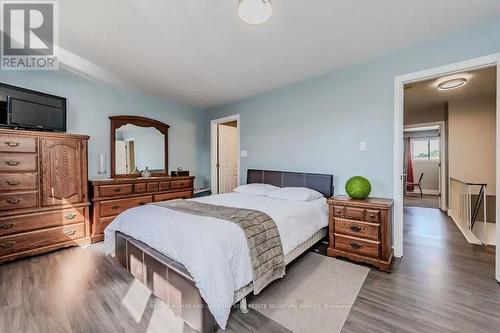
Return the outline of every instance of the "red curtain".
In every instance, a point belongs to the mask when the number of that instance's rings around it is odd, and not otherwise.
[[[406,138],[406,154],[405,158],[406,166],[406,182],[409,183],[413,183],[414,181],[413,167],[412,150],[412,145],[411,138]],[[412,191],[414,190],[414,186],[412,185],[408,185],[406,189],[408,191]]]

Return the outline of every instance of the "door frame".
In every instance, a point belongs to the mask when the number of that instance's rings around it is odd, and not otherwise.
[[[213,119],[210,124],[211,138],[211,165],[210,163],[211,170],[211,186],[212,194],[218,194],[217,169],[217,125],[223,123],[233,121],[237,121],[237,186],[241,185],[240,184],[240,157],[241,159],[240,150],[240,130],[241,126],[240,119],[240,114],[235,114],[237,115],[233,115],[217,119]]]
[[[393,222],[394,226],[394,245],[393,243],[395,257],[403,257],[403,243],[404,239],[403,232],[403,186],[402,182],[403,160],[403,135],[404,85],[410,83],[422,81],[446,75],[450,75],[457,74],[464,71],[492,67],[497,67],[496,139],[496,187],[500,189],[500,68],[500,53],[490,55],[476,58],[403,75],[396,76],[394,80],[394,131],[393,154],[393,188],[394,210]],[[500,282],[500,246],[496,246],[496,279]],[[499,216],[500,208],[500,195],[496,195],[496,216]],[[496,238],[497,244],[500,244],[500,228],[496,228]]]
[[[448,166],[446,162],[446,130],[444,121],[438,121],[436,122],[420,123],[418,124],[404,125],[403,130],[405,129],[422,127],[433,126],[439,126],[439,131],[440,135],[439,137],[440,155],[439,162],[441,166],[440,169],[439,187],[440,199],[440,209],[445,212],[447,212],[447,197],[446,188],[448,181],[446,174],[447,169],[448,171]],[[404,145],[403,147],[403,153],[404,151]],[[404,160],[403,165],[404,167]]]

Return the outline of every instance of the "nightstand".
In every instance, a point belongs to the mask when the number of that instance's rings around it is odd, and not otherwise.
[[[352,199],[346,196],[336,196],[328,199],[329,209],[329,239],[330,243],[326,253],[333,257],[344,257],[353,261],[367,263],[387,272],[391,272],[393,260],[392,239],[392,211],[393,201],[389,199],[375,198],[368,198],[364,200],[358,200]]]

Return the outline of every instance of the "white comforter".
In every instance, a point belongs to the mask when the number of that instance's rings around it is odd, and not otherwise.
[[[127,210],[119,215],[105,230],[105,246],[108,253],[114,253],[114,231],[120,231],[142,242],[184,265],[194,279],[202,297],[208,305],[215,319],[221,328],[225,329],[230,310],[233,302],[234,292],[243,287],[252,281],[252,268],[246,238],[241,228],[233,223],[213,218],[197,216],[178,212],[154,205],[147,205]],[[279,231],[285,255],[328,224],[326,199],[322,198],[312,202],[287,201],[233,192],[214,196],[192,199],[201,202],[219,205],[257,210],[267,213],[275,222]]]

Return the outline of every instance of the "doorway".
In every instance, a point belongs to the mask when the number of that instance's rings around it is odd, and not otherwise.
[[[211,185],[213,194],[220,194],[232,192],[239,184],[239,130],[240,128],[239,115],[236,115],[211,121],[211,137],[212,141],[211,150]]]
[[[403,256],[403,200],[404,178],[403,170],[404,161],[403,154],[404,142],[403,138],[404,128],[404,117],[403,119],[405,87],[409,85],[432,80],[439,84],[445,81],[438,82],[436,79],[445,77],[447,81],[461,77],[464,72],[475,71],[492,68],[496,82],[499,76],[498,66],[500,62],[500,54],[492,55],[473,59],[462,62],[395,77],[394,147],[394,202],[394,246],[395,256],[399,257]],[[494,125],[493,136],[490,140],[494,145],[492,157],[495,163],[493,181],[490,190],[500,186],[500,148],[499,113],[499,85],[496,84],[494,100],[495,104],[493,108],[495,118],[489,121]],[[467,186],[483,185],[465,181],[466,185],[457,187],[466,189],[457,195],[458,201],[463,208],[461,214],[469,218],[471,211],[471,205],[465,207],[464,202],[471,201],[465,199],[472,196],[467,191]],[[446,189],[448,195],[448,205],[453,206],[452,192],[457,190],[456,184],[451,188],[453,179],[448,173],[447,177],[448,181]],[[500,252],[497,246],[496,251],[496,279],[500,282]],[[500,203],[499,197],[495,196],[492,203],[495,219],[498,214]],[[472,123],[464,122],[466,132],[473,128]],[[500,238],[500,228],[496,228],[495,237],[497,242]],[[448,208],[448,213],[459,214],[456,210]],[[485,195],[480,189],[475,198]],[[475,174],[479,176],[483,172],[478,168]],[[474,138],[467,143],[475,142]],[[488,212],[484,211],[485,219]],[[453,85],[458,83],[454,80]],[[448,145],[451,140],[447,140]],[[475,159],[470,159],[473,163]]]

